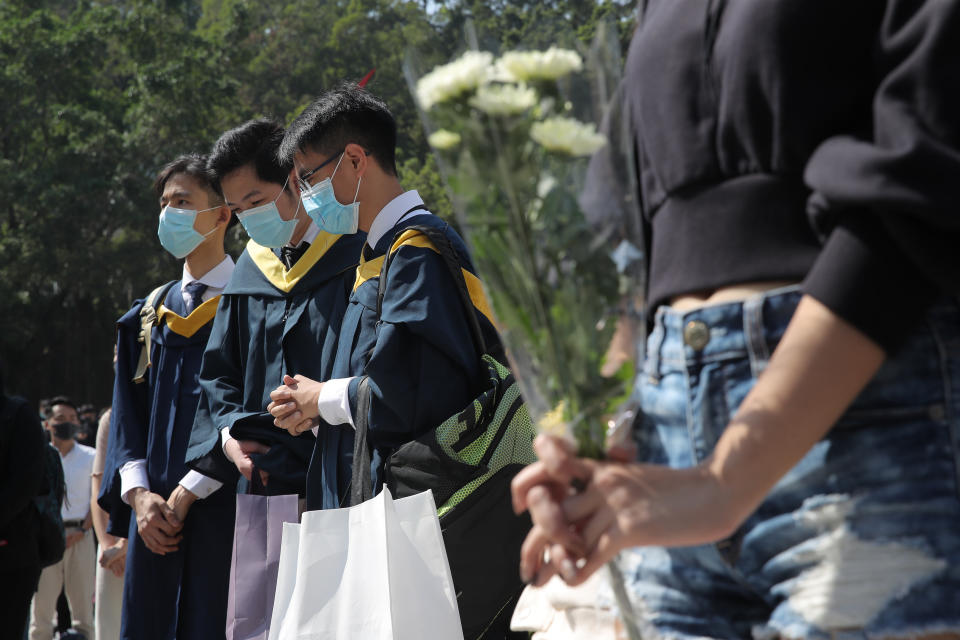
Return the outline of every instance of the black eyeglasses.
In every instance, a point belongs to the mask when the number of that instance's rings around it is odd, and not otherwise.
[[[307,182],[311,176],[328,164],[337,159],[344,153],[345,149],[333,155],[325,161],[313,169],[303,174],[298,177],[301,189],[306,190],[312,186]]]

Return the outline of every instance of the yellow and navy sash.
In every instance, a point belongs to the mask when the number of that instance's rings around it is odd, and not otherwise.
[[[162,304],[157,311],[157,318],[159,323],[164,323],[172,332],[189,339],[199,330],[213,320],[216,314],[221,295],[217,295],[205,301],[197,307],[186,317],[181,316]]]
[[[293,266],[288,271],[280,259],[270,249],[250,240],[246,246],[247,252],[257,267],[271,284],[284,293],[289,293],[306,275],[337,241],[341,235],[320,231],[307,250]]]
[[[470,298],[475,308],[485,316],[492,326],[496,326],[490,304],[483,288],[482,282],[473,273],[461,267],[462,272]],[[397,237],[387,253],[392,254],[404,246],[424,248],[432,250],[439,254],[440,252],[432,243],[427,236],[415,229],[409,229]],[[361,262],[357,268],[353,291],[367,281],[380,275],[386,255],[368,260],[361,257]]]

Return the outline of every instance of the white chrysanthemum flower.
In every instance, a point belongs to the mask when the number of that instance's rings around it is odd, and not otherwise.
[[[498,116],[518,114],[533,106],[537,100],[536,92],[531,88],[514,85],[485,85],[478,88],[477,92],[469,101],[470,105],[490,115]]]
[[[547,51],[513,51],[505,53],[497,62],[497,69],[499,74],[506,73],[516,81],[521,82],[532,80],[554,80],[570,73],[580,71],[583,67],[583,60],[576,51],[554,47],[550,47]]]
[[[430,146],[440,150],[447,150],[459,145],[461,141],[461,135],[455,132],[443,129],[431,133],[428,137],[428,143]]]
[[[488,52],[467,51],[459,58],[447,64],[436,67],[417,81],[417,96],[423,109],[427,109],[471,91],[488,81],[492,71],[492,54]]]
[[[532,125],[530,135],[537,142],[549,150],[573,156],[587,156],[591,155],[606,144],[607,140],[603,134],[597,132],[595,125],[584,123],[572,118],[554,117]]]

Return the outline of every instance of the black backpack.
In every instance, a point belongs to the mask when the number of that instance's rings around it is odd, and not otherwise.
[[[395,499],[429,490],[433,492],[457,597],[465,640],[527,637],[509,632],[509,622],[523,585],[519,577],[519,550],[531,524],[528,514],[514,515],[509,493],[511,480],[522,467],[536,460],[532,445],[535,429],[512,372],[487,350],[457,254],[443,230],[425,226],[410,226],[398,235],[381,266],[377,313],[379,317],[391,255],[413,231],[428,238],[430,247],[442,256],[457,287],[478,355],[478,366],[484,373],[483,389],[469,405],[421,437],[398,448],[386,461],[383,479]],[[370,397],[368,378],[362,377],[359,388],[350,503],[355,505],[372,497],[370,461],[371,455],[367,442],[368,416]]]

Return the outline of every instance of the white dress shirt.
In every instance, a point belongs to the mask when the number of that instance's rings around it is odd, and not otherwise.
[[[181,291],[185,304],[189,304],[189,296],[186,290],[188,284],[197,281],[208,286],[201,296],[203,302],[221,294],[228,284],[235,265],[231,256],[227,255],[218,265],[199,278],[193,277],[184,262],[181,284]],[[121,497],[124,502],[129,504],[128,491],[140,487],[150,490],[145,458],[126,462],[120,467],[121,485]],[[189,470],[179,484],[200,498],[206,498],[222,486],[220,482],[193,470]],[[223,436],[227,429],[223,429],[220,436]]]
[[[95,449],[76,442],[69,452],[65,455],[61,455],[65,487],[65,497],[61,510],[61,516],[64,521],[85,519],[90,510],[91,480],[95,454]]]
[[[424,209],[410,210],[425,203],[416,190],[410,190],[394,198],[380,211],[373,221],[369,230],[366,244],[373,248],[406,217],[418,215],[433,215]],[[355,428],[354,418],[350,409],[349,396],[349,386],[354,377],[327,380],[321,389],[318,400],[318,409],[320,417],[330,425],[345,424]],[[314,426],[313,433],[317,434],[319,428]]]

